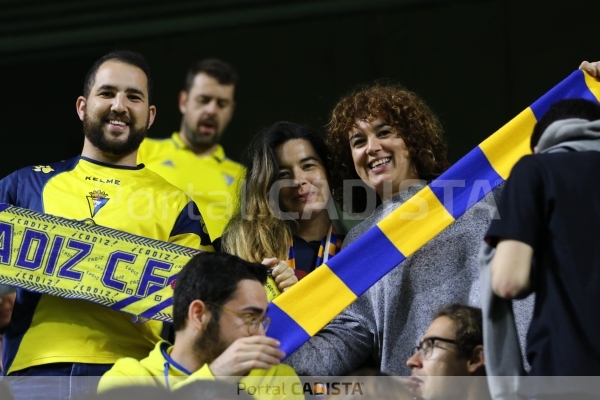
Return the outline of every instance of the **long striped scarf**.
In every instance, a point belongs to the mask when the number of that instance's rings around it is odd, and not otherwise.
[[[535,124],[554,102],[567,98],[583,98],[596,101],[600,98],[600,82],[581,71],[576,71],[560,83],[461,159],[437,179],[428,185],[344,250],[273,301],[270,305],[268,314],[272,320],[268,335],[280,340],[282,349],[288,354],[292,353],[387,273],[428,242],[508,177],[513,166],[523,155],[530,153],[529,138]],[[450,196],[445,188],[452,186]],[[319,305],[308,309],[306,304]]]

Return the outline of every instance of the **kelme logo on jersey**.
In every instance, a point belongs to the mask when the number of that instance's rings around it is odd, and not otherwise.
[[[104,192],[99,190],[94,190],[96,191],[89,192],[89,196],[86,196],[91,216],[93,218],[104,205],[109,201],[108,194]]]
[[[37,172],[49,173],[55,170],[49,166],[37,165],[39,166],[34,166],[33,169],[36,173]]]

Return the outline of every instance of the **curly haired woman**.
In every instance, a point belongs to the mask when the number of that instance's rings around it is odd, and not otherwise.
[[[477,258],[478,250],[493,212],[492,206],[480,202],[428,243],[385,276],[286,361],[300,374],[319,375],[346,375],[366,363],[374,363],[379,370],[396,375],[410,375],[405,363],[411,355],[411,349],[426,330],[433,311],[447,304],[456,303],[479,305],[478,270]],[[369,189],[352,193],[352,212],[364,212],[370,196],[377,196],[378,207],[346,236],[344,247],[349,245],[445,171],[449,165],[446,146],[438,119],[417,95],[400,86],[376,84],[343,97],[334,109],[329,123],[327,140],[332,156],[333,175],[332,184],[336,194],[341,192],[344,180],[360,179]]]

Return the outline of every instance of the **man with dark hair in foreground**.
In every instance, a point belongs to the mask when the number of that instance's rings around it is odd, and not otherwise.
[[[233,115],[235,104],[234,95],[238,79],[237,71],[230,65],[218,59],[207,59],[196,63],[189,68],[183,87],[179,95],[179,109],[182,115],[180,130],[166,139],[146,139],[141,145],[138,160],[192,197],[198,205],[206,224],[207,231],[213,241],[220,236],[232,214],[234,201],[237,196],[237,186],[244,173],[242,165],[227,158],[219,141]]]
[[[485,364],[483,348],[482,316],[481,309],[465,305],[453,304],[438,311],[418,346],[414,350],[414,354],[407,360],[406,364],[411,370],[411,377],[407,382],[408,389],[420,398],[427,400],[445,399],[482,400],[490,398],[485,376]]]
[[[173,301],[173,327],[175,331],[174,345],[164,341],[157,344],[148,357],[140,361],[132,358],[121,359],[102,378],[99,385],[100,392],[119,386],[146,385],[164,386],[172,390],[200,379],[220,379],[237,382],[237,390],[245,390],[261,399],[303,397],[299,380],[292,368],[279,362],[286,356],[278,347],[280,342],[265,335],[270,321],[265,315],[268,304],[264,287],[267,277],[267,266],[245,261],[238,257],[222,253],[203,253],[192,258],[179,274],[175,285]]]

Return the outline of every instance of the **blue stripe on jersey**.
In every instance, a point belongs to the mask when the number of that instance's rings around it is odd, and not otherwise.
[[[105,167],[114,169],[135,170],[140,170],[144,168],[144,164],[139,164],[135,166],[129,166],[112,164],[103,162],[86,157],[82,156],[80,156],[80,158],[85,160],[93,164],[94,164]]]
[[[201,240],[200,244],[203,246],[211,246],[211,241],[209,235],[204,231],[205,224],[197,206],[194,201],[189,201],[187,205],[182,209],[170,234],[170,237],[187,233],[192,233],[198,235]],[[201,224],[196,223],[200,220]]]

